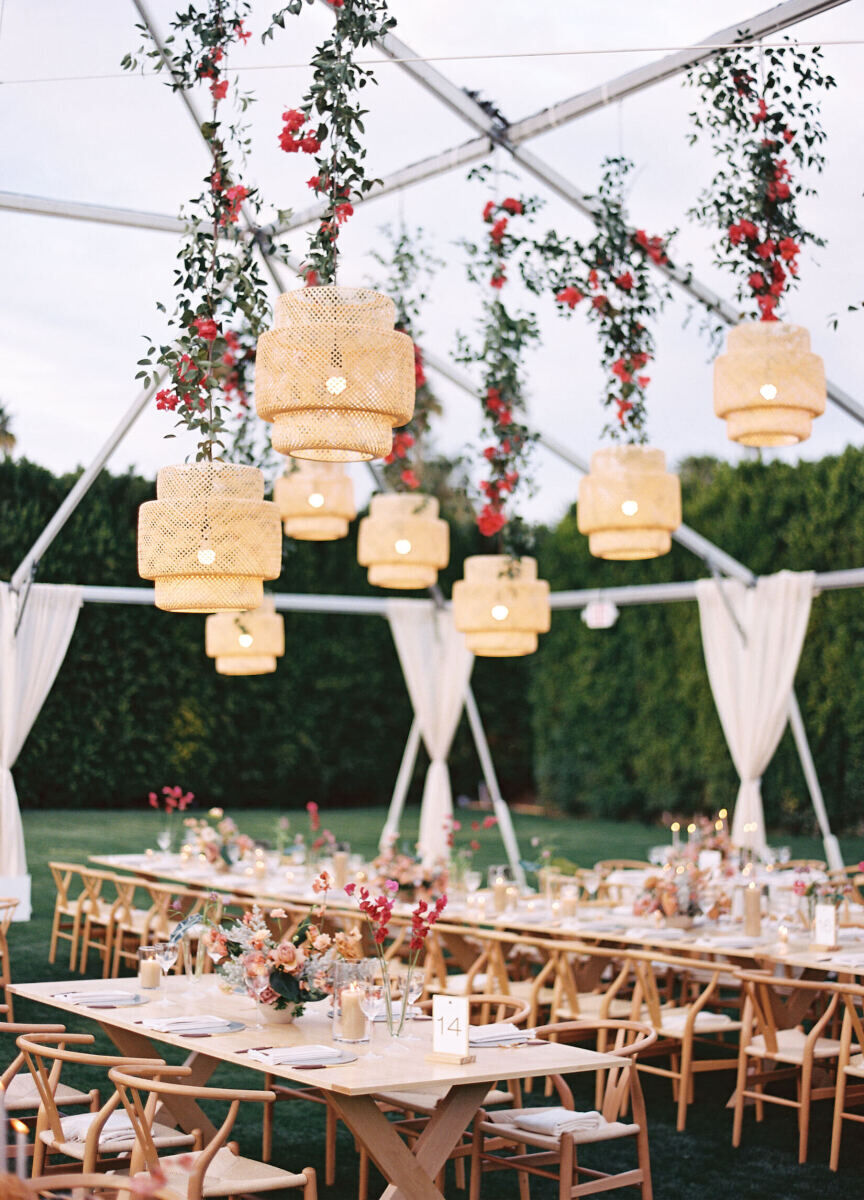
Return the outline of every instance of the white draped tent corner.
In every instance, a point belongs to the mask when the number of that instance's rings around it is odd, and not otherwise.
[[[61,585],[34,585],[22,594],[15,594],[7,583],[0,585],[0,895],[17,897],[20,902],[14,919],[27,920],[30,915],[30,887],[20,812],[12,769],[62,664],[76,624],[83,597],[82,587]]]
[[[732,827],[732,843],[762,850],[767,846],[760,780],[780,741],[793,703],[793,684],[808,623],[814,582],[814,572],[784,572],[759,578],[753,588],[735,580],[698,580],[696,587],[704,655],[711,688],[730,753],[741,780]]]

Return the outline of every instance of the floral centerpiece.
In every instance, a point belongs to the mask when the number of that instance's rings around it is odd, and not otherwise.
[[[447,902],[446,894],[440,895],[431,905],[424,899],[419,900],[411,915],[411,934],[407,964],[407,971],[398,1012],[394,1010],[394,996],[388,961],[385,956],[384,945],[387,940],[399,883],[392,879],[384,882],[382,893],[374,897],[366,887],[351,883],[344,888],[347,895],[355,899],[358,907],[365,917],[372,936],[382,978],[386,1020],[390,1034],[396,1038],[402,1034],[409,1003],[412,976],[429,933],[445,909]]]
[[[634,915],[641,916],[657,914],[658,919],[670,925],[689,926],[695,917],[702,915],[703,909],[700,900],[704,885],[703,875],[691,864],[680,864],[676,868],[646,877],[642,891],[635,901],[633,907]]]
[[[395,884],[396,897],[412,903],[418,892],[430,893],[437,890],[443,890],[447,885],[447,863],[440,861],[426,863],[416,854],[411,854],[405,846],[397,848],[398,833],[394,833],[384,846],[378,856],[372,861],[371,868],[374,873],[372,882],[377,886],[389,890],[391,884]]]
[[[836,908],[853,893],[851,884],[839,885],[828,880],[816,878],[808,867],[797,868],[792,888],[794,895],[804,902],[806,914],[802,908],[800,915],[807,928],[811,928],[814,922],[816,904],[832,905]]]
[[[225,816],[222,808],[211,808],[205,818],[186,818],[184,824],[187,830],[187,844],[191,845],[194,851],[205,856],[208,862],[226,869],[237,862],[246,854],[254,849],[255,844],[252,838],[240,832],[235,821],[231,818]]]
[[[488,814],[481,820],[473,819],[470,824],[471,837],[465,842],[457,840],[457,835],[463,831],[463,824],[455,818],[448,818],[445,823],[445,829],[449,851],[448,880],[451,885],[466,886],[468,873],[472,872],[475,854],[482,848],[479,836],[483,831],[493,828],[497,825],[497,817]]]
[[[186,792],[179,786],[164,786],[159,793],[151,791],[148,797],[149,806],[154,809],[160,811],[164,814],[164,826],[157,836],[157,843],[162,851],[169,851],[172,845],[177,814],[182,813],[194,800],[194,793]]]

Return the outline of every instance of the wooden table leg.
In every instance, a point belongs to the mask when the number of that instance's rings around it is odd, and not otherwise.
[[[374,1100],[368,1096],[351,1097],[328,1091],[328,1099],[351,1131],[365,1147],[377,1167],[390,1183],[380,1200],[444,1200],[434,1181],[464,1131],[470,1124],[488,1090],[487,1082],[453,1087],[445,1099],[441,1101],[412,1152],[380,1110]]]
[[[181,1096],[173,1096],[164,1098],[157,1111],[155,1119],[160,1121],[160,1112],[167,1110],[173,1120],[166,1123],[176,1123],[182,1131],[188,1133],[194,1130],[200,1130],[205,1143],[215,1136],[217,1129],[193,1098]],[[124,1056],[131,1058],[150,1059],[163,1057],[159,1049],[145,1034],[99,1023],[101,1028]],[[182,1082],[191,1085],[205,1085],[219,1065],[219,1060],[198,1052],[191,1052],[183,1064],[191,1068],[191,1074],[182,1078]]]

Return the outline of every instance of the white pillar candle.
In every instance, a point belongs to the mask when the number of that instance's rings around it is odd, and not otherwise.
[[[336,851],[332,857],[332,867],[334,888],[340,891],[344,888],[347,881],[349,854],[343,851]]]
[[[360,1041],[365,1037],[366,1029],[366,1017],[361,1008],[362,990],[352,985],[350,987],[343,989],[340,995],[341,1015],[341,1039],[347,1041]]]
[[[16,1145],[16,1174],[18,1178],[23,1180],[28,1178],[27,1162],[28,1128],[21,1120],[13,1120],[11,1124],[15,1133]]]
[[[161,967],[158,961],[154,958],[145,958],[140,961],[139,966],[139,984],[142,989],[158,989],[161,985]]]
[[[761,935],[761,890],[755,882],[750,882],[744,890],[744,934],[749,937],[757,937]]]
[[[678,849],[680,842],[680,823],[676,821],[671,824],[671,830],[673,838],[673,848]]]
[[[503,913],[507,905],[507,886],[506,881],[503,877],[499,876],[495,879],[493,886],[493,896],[495,911],[498,913]]]

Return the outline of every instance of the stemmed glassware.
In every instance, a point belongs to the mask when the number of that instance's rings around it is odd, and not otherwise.
[[[163,853],[167,853],[170,851],[172,843],[172,832],[168,829],[162,829],[157,835],[157,844],[159,848]]]
[[[166,941],[164,942],[156,943],[154,956],[161,968],[163,976],[163,981],[177,961],[179,953],[179,945],[175,942]],[[163,989],[160,987],[160,1000],[162,997]],[[172,1003],[170,1000],[166,1003]]]
[[[262,971],[256,967],[244,968],[244,981],[248,991],[252,993],[256,1004],[257,1016],[256,1029],[264,1029],[264,1024],[262,1019],[261,996],[269,986],[269,975],[266,970]]]

